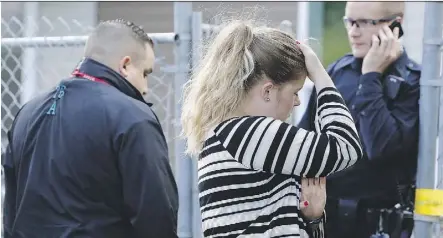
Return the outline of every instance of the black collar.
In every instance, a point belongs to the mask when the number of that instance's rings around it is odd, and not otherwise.
[[[147,104],[151,108],[152,104],[146,102],[141,94],[134,86],[118,73],[113,70],[107,66],[101,63],[89,58],[84,58],[78,65],[76,69],[85,74],[101,79],[105,81],[116,88],[123,93],[130,97],[140,101]]]

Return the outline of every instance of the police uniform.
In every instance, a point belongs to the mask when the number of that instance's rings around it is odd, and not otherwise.
[[[328,219],[326,231],[327,238],[334,238],[339,237],[366,238],[376,230],[378,224],[371,224],[370,213],[373,209],[393,207],[400,199],[402,184],[414,184],[418,150],[419,102],[419,81],[421,73],[421,67],[407,56],[405,51],[397,60],[386,69],[384,73],[371,72],[361,75],[362,59],[354,58],[351,53],[344,56],[329,66],[327,70],[337,88],[342,95],[349,109],[356,124],[365,153],[365,158],[349,169],[339,172],[328,177],[327,184],[327,191],[328,199],[326,209]],[[314,130],[315,102],[315,89],[311,96],[309,105],[299,125],[300,127],[310,130]]]

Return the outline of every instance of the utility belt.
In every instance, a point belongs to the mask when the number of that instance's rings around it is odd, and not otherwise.
[[[384,209],[367,209],[367,220],[376,228],[370,238],[409,238],[412,234],[414,223],[413,215],[413,211],[408,209],[404,209],[398,204],[392,208]]]
[[[371,200],[365,200],[329,199],[329,202],[337,205],[336,215],[340,224],[344,224],[340,228],[346,233],[352,233],[354,229],[362,229],[358,226],[364,226],[365,230],[369,230],[371,234],[370,238],[409,238],[412,233],[414,223],[413,216],[415,189],[414,185],[397,186],[400,195],[398,199],[386,200],[381,200],[377,199]]]

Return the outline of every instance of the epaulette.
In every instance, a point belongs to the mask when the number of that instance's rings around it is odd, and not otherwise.
[[[332,64],[334,68],[333,70],[336,71],[349,65],[354,61],[354,58],[352,54],[350,53],[348,53],[336,61]]]
[[[421,71],[422,69],[421,65],[416,62],[413,60],[409,58],[408,61],[408,63],[406,65],[407,69],[411,70],[412,71]]]

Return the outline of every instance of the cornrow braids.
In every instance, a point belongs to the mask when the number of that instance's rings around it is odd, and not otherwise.
[[[154,44],[154,43],[151,37],[143,30],[142,26],[139,26],[132,22],[121,18],[119,18],[117,19],[111,20],[103,22],[104,23],[115,23],[123,25],[127,27],[132,30],[132,31],[138,39],[144,42],[148,42],[153,48]]]

